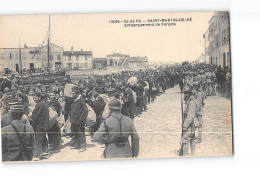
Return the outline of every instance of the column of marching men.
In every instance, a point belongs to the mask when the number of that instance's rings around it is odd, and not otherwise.
[[[182,135],[180,155],[190,155],[195,153],[195,144],[202,141],[202,120],[204,101],[208,96],[216,95],[217,88],[223,91],[227,89],[231,90],[231,86],[223,83],[222,77],[219,77],[219,68],[215,66],[200,64],[193,65],[192,64],[183,65],[136,71],[125,71],[119,74],[110,74],[102,76],[98,75],[91,75],[87,80],[80,80],[76,83],[68,82],[64,84],[57,82],[50,85],[42,85],[38,83],[35,85],[26,86],[14,76],[11,76],[11,80],[5,80],[0,84],[3,88],[1,98],[1,117],[2,147],[3,161],[15,161],[32,160],[36,161],[49,158],[50,155],[60,152],[61,148],[64,147],[62,136],[71,137],[70,148],[76,150],[80,153],[87,150],[86,137],[86,132],[90,135],[93,142],[105,143],[104,158],[120,158],[137,157],[139,152],[139,138],[133,123],[134,119],[141,116],[142,112],[149,110],[146,105],[154,102],[158,96],[163,93],[168,89],[178,85],[184,94],[184,107],[183,112]],[[226,70],[228,77],[230,85],[231,83],[231,75],[229,70]],[[131,142],[128,141],[131,136]]]

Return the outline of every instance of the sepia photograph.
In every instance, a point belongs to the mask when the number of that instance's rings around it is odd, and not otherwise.
[[[230,15],[228,11],[199,12],[107,13],[72,14],[13,15],[0,16],[0,96],[1,140],[2,163],[28,163],[81,161],[123,159],[146,159],[183,157],[232,156],[234,149],[233,141],[231,52]]]

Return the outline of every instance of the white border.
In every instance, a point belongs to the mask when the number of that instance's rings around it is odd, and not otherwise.
[[[259,53],[260,11],[259,0],[192,0],[175,0],[177,1],[163,0],[158,1],[152,0],[111,0],[94,0],[90,1],[82,0],[59,1],[49,0],[40,1],[30,0],[0,1],[0,15],[22,14],[61,13],[130,12],[147,12],[182,11],[200,11],[223,10],[229,10],[231,14],[231,32],[233,91],[233,118],[235,155],[232,157],[215,157],[172,159],[146,159],[140,160],[76,162],[58,163],[24,164],[16,165],[18,164],[0,165],[0,173],[4,175],[23,175],[27,174],[41,176],[60,175],[58,176],[69,175],[105,175],[122,175],[126,176],[143,175],[155,176],[170,175],[212,175],[259,175],[260,171],[259,167],[260,149],[260,118],[259,113],[260,105],[259,62]]]

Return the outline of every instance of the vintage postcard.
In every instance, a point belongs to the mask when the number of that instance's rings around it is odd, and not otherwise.
[[[1,82],[0,86],[1,108],[1,143],[2,159],[3,163],[24,162],[50,162],[128,159],[160,158],[202,156],[233,156],[232,106],[231,97],[232,93],[230,35],[230,22],[229,11],[217,11],[215,12],[178,12],[156,13],[114,13],[92,14],[56,14],[0,16],[0,68]]]

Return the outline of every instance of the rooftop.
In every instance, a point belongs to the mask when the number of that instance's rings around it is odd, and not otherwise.
[[[127,60],[129,62],[148,62],[148,58],[146,57],[128,57]]]
[[[92,55],[92,51],[63,51],[63,55]]]
[[[125,54],[119,53],[112,53],[114,54],[107,55],[107,57],[111,57],[120,56],[130,56]]]

